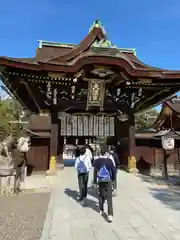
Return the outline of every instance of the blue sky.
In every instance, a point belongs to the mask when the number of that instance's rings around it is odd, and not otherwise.
[[[144,62],[150,65],[170,69],[180,69],[180,33],[179,29],[180,15],[180,0],[153,0],[149,1],[139,0],[123,0],[101,1],[95,0],[88,1],[38,0],[31,0],[21,1],[7,0],[1,2],[1,11],[0,20],[1,24],[0,51],[0,55],[16,57],[30,57],[34,55],[37,45],[37,40],[44,39],[42,40],[58,41],[64,43],[78,43],[86,36],[89,27],[93,20],[98,19],[102,22],[111,41],[119,47],[136,48],[137,56]]]

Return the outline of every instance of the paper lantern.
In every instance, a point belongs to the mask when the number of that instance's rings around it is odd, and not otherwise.
[[[174,138],[162,136],[164,137],[161,138],[162,142],[162,146],[165,150],[169,150],[174,149],[174,147],[175,143]]]
[[[29,151],[30,147],[30,139],[28,137],[24,138],[26,137],[21,137],[18,141],[17,146],[17,150],[21,152],[25,152],[24,153]]]

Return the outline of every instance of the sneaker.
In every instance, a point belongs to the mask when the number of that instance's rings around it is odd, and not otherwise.
[[[80,197],[78,195],[77,200],[77,201],[81,201]]]
[[[115,197],[117,196],[117,190],[115,188],[112,193],[112,196]]]
[[[104,211],[100,211],[100,215],[104,215]]]
[[[111,216],[113,215],[108,215],[107,217],[107,221],[110,222],[112,222],[113,217]]]
[[[84,201],[83,205],[85,206],[87,202],[87,198],[85,197],[83,201]]]
[[[84,205],[84,199],[82,199],[78,198],[77,200],[80,205]]]
[[[85,199],[83,199],[78,196],[77,199],[77,200],[81,205],[84,200]]]

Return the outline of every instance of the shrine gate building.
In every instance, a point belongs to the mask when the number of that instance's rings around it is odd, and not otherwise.
[[[59,163],[63,165],[62,155],[64,146],[68,141],[75,144],[80,141],[83,145],[83,141],[93,142],[94,139],[106,137],[111,144],[119,144],[121,158],[124,165],[128,166],[129,170],[136,167],[135,165],[131,166],[130,161],[136,157],[136,151],[134,123],[134,114],[156,105],[179,90],[180,86],[180,71],[171,71],[149,66],[140,61],[136,55],[135,49],[126,49],[115,46],[107,37],[107,35],[101,23],[97,20],[92,24],[86,37],[78,44],[64,44],[56,42],[40,41],[34,58],[22,58],[0,57],[0,66],[1,78],[4,83],[25,108],[30,110],[35,116],[30,121],[32,130],[36,136],[30,152],[35,151],[33,156],[39,163],[39,168],[47,168],[49,159],[54,156]],[[36,151],[43,152],[43,156],[38,155]],[[37,145],[42,150],[37,150]],[[40,147],[40,139],[42,139]]]

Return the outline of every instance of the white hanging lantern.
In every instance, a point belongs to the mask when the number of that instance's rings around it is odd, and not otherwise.
[[[77,138],[76,137],[75,144],[78,145],[79,139]]]
[[[168,150],[170,150],[174,149],[175,142],[174,139],[175,138],[163,136],[161,137],[162,143],[162,145],[163,149]]]
[[[30,138],[28,137],[20,137],[20,139],[18,139],[17,148],[18,151],[23,152],[25,153],[29,151],[30,147]]]

